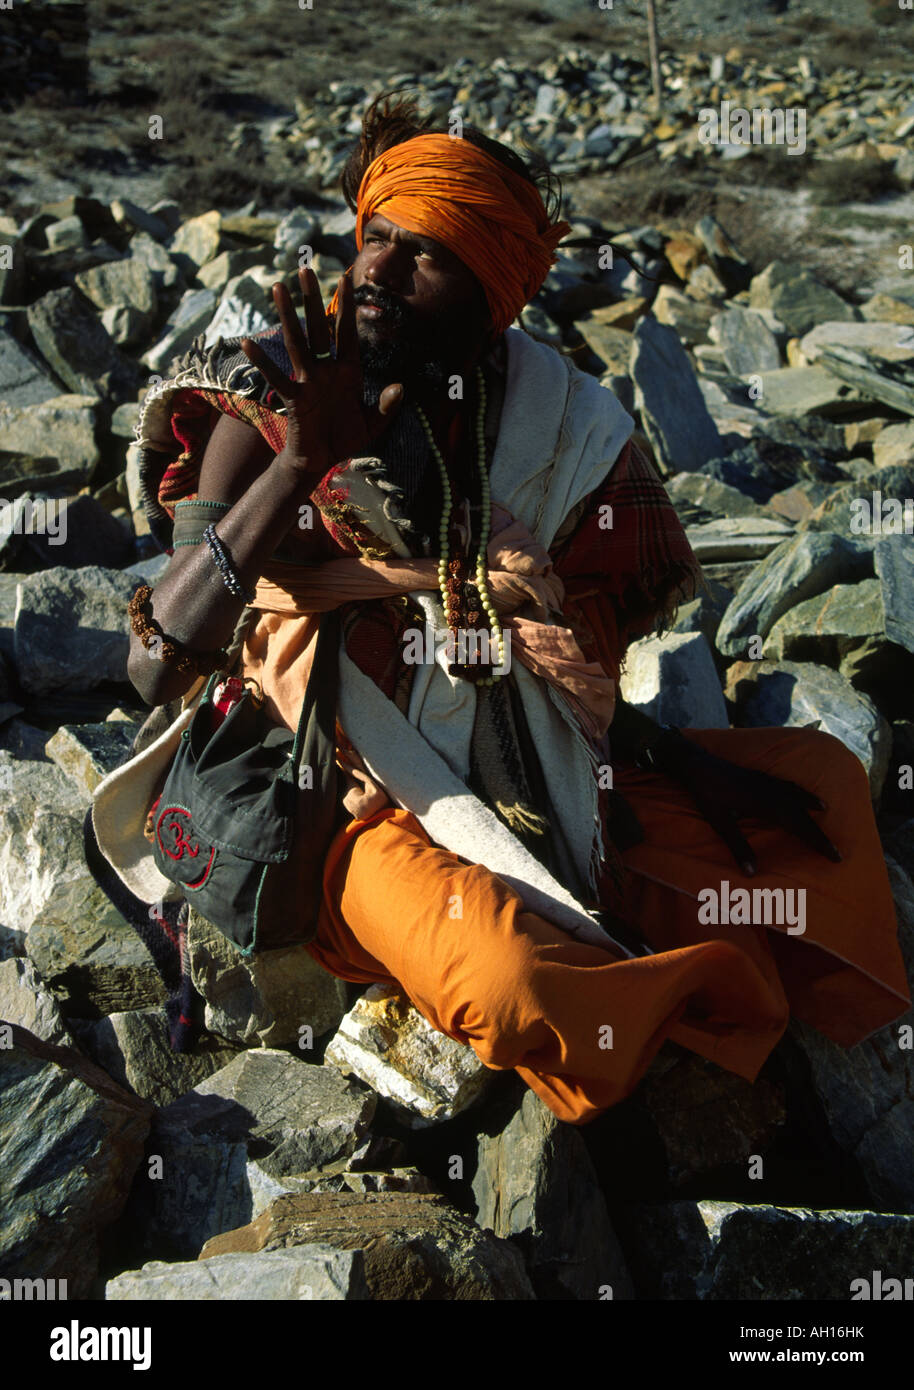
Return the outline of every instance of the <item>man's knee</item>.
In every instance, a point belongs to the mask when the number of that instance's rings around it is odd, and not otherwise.
[[[828,732],[821,730],[800,728],[783,731],[790,735],[796,746],[797,772],[791,779],[803,786],[803,768],[809,767],[819,782],[820,787],[827,782],[842,792],[869,796],[869,782],[866,769],[857,755],[840,739]],[[823,799],[828,801],[828,795],[823,793]]]

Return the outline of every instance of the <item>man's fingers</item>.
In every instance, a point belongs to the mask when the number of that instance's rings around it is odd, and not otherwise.
[[[338,303],[336,319],[336,362],[359,366],[360,359],[355,314],[354,293],[350,274],[344,273],[338,283]]]
[[[836,863],[842,862],[842,856],[836,847],[825,835],[821,829],[804,810],[784,809],[779,817],[780,824],[789,832],[801,840],[808,846],[825,857]]]
[[[296,379],[301,381],[306,379],[306,366],[310,359],[309,349],[302,326],[288,290],[282,282],[278,282],[273,285],[273,297],[282,325],[284,342]]]
[[[273,389],[284,399],[288,399],[291,383],[289,379],[271,360],[259,345],[248,338],[243,338],[240,345],[245,354],[252,363],[261,373]]]
[[[329,357],[331,349],[331,337],[317,277],[311,267],[299,270],[299,282],[303,293],[308,342],[315,357],[321,360]]]
[[[727,846],[743,873],[749,876],[754,876],[757,870],[756,856],[749,843],[741,833],[734,819],[727,812],[702,801],[695,797],[696,804],[701,814]]]
[[[823,811],[827,809],[819,797],[791,780],[772,777],[766,777],[767,782],[776,784],[777,788],[784,794],[788,801],[792,799],[805,809]]]

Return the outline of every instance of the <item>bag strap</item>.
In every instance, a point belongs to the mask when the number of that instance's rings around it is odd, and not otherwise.
[[[245,606],[242,610],[237,621],[232,637],[226,649],[226,659],[224,673],[231,674],[239,662],[240,654],[246,638],[248,630],[256,620],[259,611],[256,607]]]
[[[322,755],[335,752],[335,731],[339,678],[339,656],[340,612],[337,608],[320,613],[315,654],[303,699],[302,707],[289,764],[289,777],[297,782],[302,755],[307,743],[309,753],[322,761]]]

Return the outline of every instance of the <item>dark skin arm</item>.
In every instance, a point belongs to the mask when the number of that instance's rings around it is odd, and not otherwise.
[[[840,862],[842,856],[810,816],[810,810],[826,810],[825,803],[795,783],[736,765],[709,753],[676,730],[668,731],[644,714],[618,698],[611,729],[612,747],[620,762],[635,762],[648,751],[652,770],[678,781],[690,795],[701,814],[725,843],[742,871],[752,877],[758,870],[756,855],[737,824],[740,819],[755,818],[778,825],[833,862]],[[611,831],[622,849],[640,842],[643,837],[637,818],[625,799],[614,794]]]
[[[362,402],[361,374],[351,282],[341,278],[336,358],[330,357],[331,337],[316,277],[311,269],[299,271],[308,329],[307,340],[287,289],[280,283],[272,289],[295,379],[284,377],[258,345],[245,338],[241,348],[279,394],[288,413],[286,447],[275,458],[259,432],[245,423],[223,416],[216,424],[201,465],[199,496],[234,504],[214,525],[245,588],[250,590],[283,537],[298,523],[301,508],[329,468],[341,459],[363,453],[388,422],[403,396],[400,385],[387,386],[377,406],[367,409]],[[177,550],[155,588],[151,612],[165,633],[193,651],[214,651],[224,646],[231,638],[244,604],[227,589],[206,543]],[[131,632],[127,674],[142,698],[151,705],[162,705],[185,693],[198,678],[161,661]]]

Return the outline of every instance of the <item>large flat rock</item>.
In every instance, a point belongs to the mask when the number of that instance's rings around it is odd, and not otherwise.
[[[362,1250],[346,1250],[315,1243],[255,1254],[224,1254],[201,1263],[193,1261],[181,1263],[149,1262],[139,1269],[126,1271],[106,1283],[106,1301],[170,1301],[174,1300],[213,1301],[363,1301],[370,1298],[364,1276],[365,1255]]]
[[[201,1264],[230,1252],[247,1253],[287,1249],[316,1242],[338,1248],[364,1251],[366,1280],[372,1300],[532,1300],[536,1296],[524,1268],[522,1256],[512,1243],[480,1229],[438,1195],[414,1193],[311,1193],[277,1198],[257,1220],[245,1227],[209,1241],[200,1256]]]

